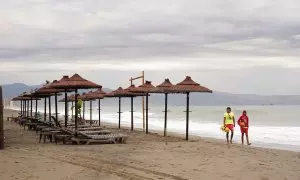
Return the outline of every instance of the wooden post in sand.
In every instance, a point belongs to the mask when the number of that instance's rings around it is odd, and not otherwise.
[[[144,71],[142,71],[142,75],[138,77],[133,78],[131,77],[129,81],[131,82],[131,85],[133,85],[133,81],[139,79],[141,79],[142,83],[142,86],[145,82],[145,75]],[[142,111],[143,125],[143,131],[145,131],[145,107],[144,109],[145,104],[144,99],[144,95],[142,98]],[[146,116],[148,116],[147,114]]]
[[[165,107],[164,114],[165,112],[164,121],[164,136],[167,136],[167,121],[168,109],[168,105],[167,107],[168,103],[168,93],[165,93]]]
[[[3,149],[4,149],[4,134],[3,119],[3,107],[4,109],[3,105],[2,92],[2,86],[0,86],[0,150]]]
[[[47,113],[46,114],[47,110],[47,97],[45,97],[44,100],[44,121],[46,121]]]
[[[118,110],[119,118],[118,127],[120,130],[121,126],[121,112],[122,114],[121,109],[121,97],[119,97],[119,112]]]

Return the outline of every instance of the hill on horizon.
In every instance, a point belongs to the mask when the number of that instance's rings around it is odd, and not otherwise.
[[[192,93],[190,97],[190,101],[191,105],[210,105],[214,106],[223,105],[300,105],[300,95],[266,95],[244,94],[234,94],[223,92],[215,92],[211,94],[197,93]],[[4,99],[12,98],[24,92],[29,91],[33,89],[41,87],[41,85],[34,85],[30,86],[22,83],[15,83],[11,84],[7,84],[3,85],[3,95]],[[177,95],[170,94],[169,104],[174,105],[184,105],[186,96],[181,94]],[[153,94],[149,99],[149,103],[154,104],[164,104],[164,98],[160,95]],[[110,92],[112,90],[108,88],[102,89],[106,92]],[[91,91],[89,90],[81,90],[80,92]]]

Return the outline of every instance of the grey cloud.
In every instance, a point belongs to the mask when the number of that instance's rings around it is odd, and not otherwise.
[[[122,65],[134,71],[137,67],[132,68],[125,64],[133,62],[140,63],[141,70],[150,62],[162,66],[157,62],[174,63],[182,63],[182,69],[174,68],[182,74],[192,73],[196,77],[204,72],[204,76],[215,76],[214,81],[220,83],[217,76],[228,77],[231,72],[226,68],[247,68],[252,71],[254,67],[263,66],[267,69],[274,69],[274,77],[278,77],[275,72],[282,70],[273,67],[283,68],[287,72],[286,67],[299,67],[300,43],[298,37],[300,33],[300,24],[298,20],[300,13],[300,2],[295,0],[279,1],[270,0],[239,1],[232,0],[224,1],[214,0],[210,1],[198,0],[185,1],[181,0],[150,1],[94,0],[51,0],[33,1],[12,0],[3,2],[0,8],[0,63],[8,65],[11,69],[12,81],[17,81],[19,76],[13,74],[22,71],[28,79],[32,75],[40,74],[42,78],[49,77],[58,71],[62,74],[72,72],[67,68],[57,69],[59,63],[77,64],[75,71],[86,73],[92,78],[91,72],[97,74],[97,68],[90,68],[88,73],[83,69],[79,69],[80,65],[90,64],[107,65],[102,71],[107,72],[110,63],[114,73],[116,73],[114,65]],[[166,67],[167,73],[151,70],[153,78],[158,74],[164,76],[171,72],[170,68]],[[32,68],[21,69],[18,65],[32,64]],[[235,85],[243,82],[235,80]],[[267,91],[258,88],[260,92]],[[120,70],[120,74],[127,73]],[[219,87],[213,83],[217,89]],[[282,88],[281,92],[286,92]],[[252,79],[261,77],[256,76]],[[257,87],[261,85],[257,83]]]

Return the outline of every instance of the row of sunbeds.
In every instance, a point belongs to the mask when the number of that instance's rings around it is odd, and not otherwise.
[[[66,128],[63,127],[61,122],[55,119],[55,117],[51,117],[53,121],[49,122],[42,121],[38,118],[32,117],[20,117],[14,121],[23,126],[29,130],[34,130],[39,136],[39,142],[48,140],[48,139],[52,142],[54,141],[56,144],[61,142],[64,144],[72,143],[73,144],[80,144],[103,143],[126,143],[128,136],[122,133],[112,131],[108,129],[102,128],[104,127],[85,125],[79,125],[77,130],[75,132],[75,123],[68,124],[68,127]]]

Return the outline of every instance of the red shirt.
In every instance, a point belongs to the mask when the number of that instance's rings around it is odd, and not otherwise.
[[[246,123],[245,124],[244,128],[245,127],[249,127],[249,119],[247,115],[242,115],[239,117],[238,124],[240,124],[242,122]]]

